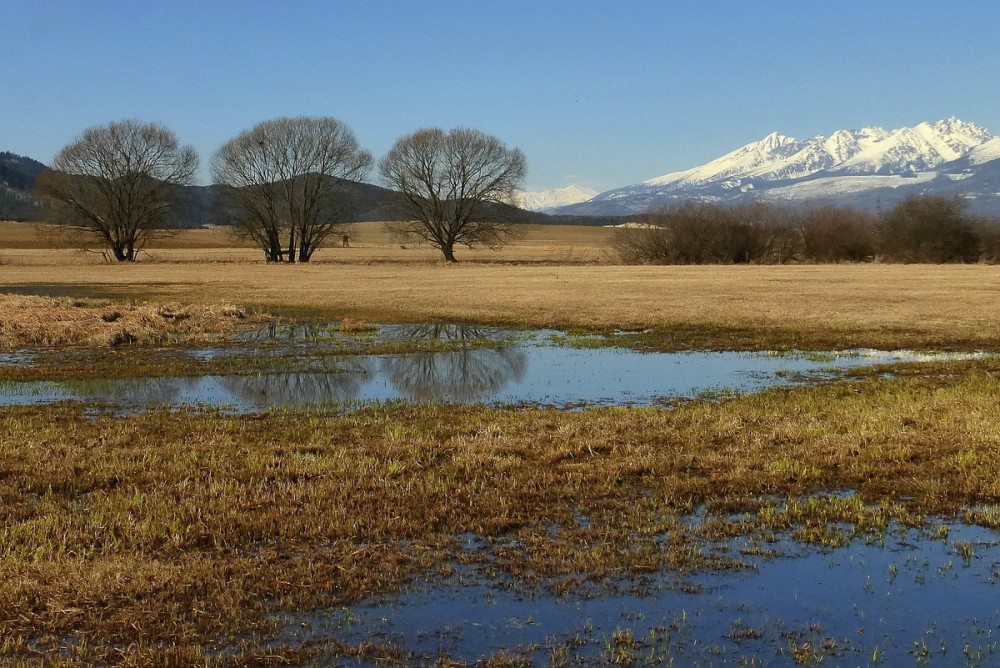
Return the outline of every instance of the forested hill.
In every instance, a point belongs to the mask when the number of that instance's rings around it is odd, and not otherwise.
[[[26,220],[37,218],[41,211],[40,202],[31,193],[35,180],[46,168],[44,164],[31,158],[8,152],[0,152],[0,219]]]
[[[16,190],[29,191],[33,188],[35,178],[47,169],[46,165],[31,158],[8,152],[0,152],[0,184]]]

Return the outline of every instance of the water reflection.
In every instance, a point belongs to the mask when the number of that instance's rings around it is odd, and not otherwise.
[[[357,358],[339,363],[340,371],[333,373],[299,373],[256,376],[229,376],[219,378],[219,384],[230,396],[228,403],[238,404],[258,411],[277,406],[297,406],[311,404],[345,402],[359,399],[362,387],[376,375],[373,360],[369,358]]]
[[[418,401],[474,402],[496,394],[511,382],[518,382],[524,377],[527,366],[526,356],[523,349],[512,347],[496,349],[487,348],[469,349],[444,353],[422,353],[386,358],[382,360],[382,371],[391,384],[406,398]]]
[[[287,342],[306,341],[329,338],[342,333],[336,326],[329,323],[298,323],[294,324],[277,322],[264,323],[255,330],[238,334],[238,338],[257,341],[282,341]]]
[[[419,353],[383,358],[381,368],[383,375],[403,397],[417,401],[475,402],[497,394],[508,384],[522,380],[527,367],[527,358],[523,349],[508,342],[509,332],[487,327],[442,323],[396,326],[389,334],[395,338],[416,341],[443,341],[458,349],[436,353]],[[482,347],[485,343],[494,347]]]
[[[204,376],[193,378],[143,378],[97,381],[0,383],[0,405],[29,404],[69,399],[116,404],[128,408],[142,408],[152,404],[179,406],[203,404],[226,405],[239,412],[317,404],[398,399],[460,403],[520,403],[570,407],[661,404],[680,397],[715,396],[732,392],[753,392],[773,386],[800,383],[828,375],[831,369],[847,369],[865,365],[933,359],[958,359],[953,356],[933,356],[903,351],[891,352],[862,350],[801,354],[698,352],[674,353],[644,353],[622,348],[574,348],[558,346],[546,332],[516,332],[488,327],[449,324],[385,325],[368,341],[402,343],[438,343],[412,346],[426,352],[390,355],[357,354],[333,357],[328,349],[333,336],[341,335],[335,324],[292,325],[268,322],[241,345],[201,349],[187,353],[206,360],[219,355],[240,355],[250,359],[278,351],[300,357],[295,373],[282,373],[277,361],[265,376]],[[295,343],[282,346],[257,346],[255,340],[284,338]],[[0,359],[0,363],[21,363],[18,350]]]
[[[387,334],[395,338],[419,341],[442,341],[457,342],[462,347],[470,347],[485,341],[500,342],[505,340],[510,333],[505,331],[487,327],[460,324],[438,323],[405,325],[389,328]]]

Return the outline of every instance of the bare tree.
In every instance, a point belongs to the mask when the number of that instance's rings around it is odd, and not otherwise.
[[[227,142],[212,158],[213,183],[227,187],[223,212],[244,236],[252,240],[262,248],[268,261],[307,262],[330,235],[341,232],[344,225],[353,221],[356,186],[367,174],[373,161],[369,153],[360,149],[357,139],[347,126],[334,118],[297,117],[276,119],[263,122]]]
[[[53,202],[50,220],[80,227],[90,231],[104,243],[117,261],[135,261],[138,252],[156,232],[170,226],[180,203],[180,186],[192,183],[199,159],[193,147],[181,147],[174,133],[159,125],[126,120],[89,128],[77,139],[62,149],[53,162],[52,169],[41,175],[36,182],[36,190]]]
[[[517,201],[516,193],[520,189],[526,173],[526,158],[521,150],[507,147],[498,139],[474,129],[456,128],[446,133],[440,129],[423,129],[398,140],[379,165],[384,184],[399,193],[396,201],[401,220],[390,223],[390,229],[398,236],[420,239],[441,251],[448,262],[456,262],[454,247],[460,244],[471,248],[479,245],[494,249],[504,246],[515,231],[505,214]]]

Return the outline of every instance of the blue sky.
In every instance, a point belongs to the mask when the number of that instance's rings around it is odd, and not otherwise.
[[[497,136],[527,153],[529,190],[579,183],[602,191],[694,166],[774,131],[800,138],[871,125],[895,128],[954,115],[1000,133],[1000,2],[892,1],[573,1],[274,1],[0,0],[0,148],[47,161],[86,127],[125,117],[160,122],[200,151],[204,165],[223,141],[265,119],[293,115],[331,115],[349,124],[365,148],[380,157],[397,138],[423,127],[472,126]]]

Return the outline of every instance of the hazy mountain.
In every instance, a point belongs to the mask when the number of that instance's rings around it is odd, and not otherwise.
[[[525,191],[520,193],[521,201],[521,207],[530,211],[549,211],[559,207],[586,201],[598,194],[598,191],[575,184],[562,188],[539,191]]]
[[[954,118],[889,131],[876,127],[841,131],[800,141],[776,132],[700,166],[656,177],[640,183],[602,193],[585,202],[556,209],[557,213],[627,215],[691,200],[733,203],[751,198],[782,202],[826,201],[872,209],[890,206],[906,196],[925,194],[953,194],[967,198],[973,211],[1000,215],[1000,188],[996,187],[1000,164],[1000,140],[982,127]]]

